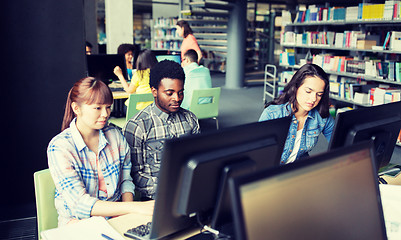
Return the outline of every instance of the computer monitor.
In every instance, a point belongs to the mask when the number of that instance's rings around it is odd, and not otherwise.
[[[373,151],[371,142],[365,142],[332,151],[281,167],[230,179],[229,184],[234,206],[234,220],[237,240],[274,239],[286,240],[291,239],[324,239],[328,240],[349,239],[387,239],[378,183]]]
[[[95,55],[93,54],[91,55],[86,55],[87,59],[87,64],[88,76],[94,77],[99,79],[103,81],[107,84],[111,83],[112,80],[118,80],[118,78],[113,72],[115,67],[118,66],[122,69],[122,72],[125,79],[128,79],[127,75],[127,71],[125,59],[124,55],[112,54],[99,54]]]
[[[157,58],[158,62],[165,60],[169,60],[174,61],[180,64],[181,64],[181,56],[179,55],[156,55],[156,60]]]
[[[329,149],[334,149],[354,144],[354,143],[371,139],[374,139],[374,147],[376,155],[376,165],[378,169],[381,167],[386,166],[390,161],[401,126],[401,102],[395,102],[381,105],[357,109],[337,114],[333,133],[329,145]]]
[[[235,147],[243,149],[240,153],[244,156],[248,156],[254,161],[257,166],[270,165],[277,163],[282,150],[289,127],[291,119],[289,118],[279,119],[242,125],[209,132],[196,135],[186,136],[166,141],[162,155],[161,167],[159,172],[154,211],[150,236],[151,239],[161,238],[188,228],[197,225],[196,217],[179,214],[176,208],[180,193],[180,180],[182,180],[181,173],[187,166],[192,157],[201,155],[210,152],[214,153]],[[209,182],[206,191],[202,193],[202,198],[197,200],[205,201],[212,206],[202,206],[208,209],[215,205],[217,190],[219,182],[215,175],[219,173],[215,170],[213,177],[216,182]],[[249,146],[249,143],[263,144],[256,146]],[[247,154],[246,150],[250,148],[253,153]],[[227,153],[235,161],[237,157]],[[262,157],[266,162],[265,164],[261,163]],[[232,162],[227,159],[224,160],[228,163]],[[260,154],[268,154],[263,156]]]

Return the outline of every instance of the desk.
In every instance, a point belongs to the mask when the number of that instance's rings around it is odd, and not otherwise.
[[[398,176],[394,177],[386,175],[383,175],[382,177],[388,184],[395,185],[401,185],[401,172]]]
[[[109,224],[126,239],[128,240],[132,240],[132,238],[125,237],[124,234],[127,230],[139,225],[144,224],[151,221],[152,217],[150,216],[132,213],[132,214],[123,215],[118,217],[113,218],[109,220],[108,221]],[[186,231],[175,234],[173,236],[169,236],[168,239],[185,239],[195,235],[199,233],[200,228],[196,228],[194,229],[190,229]]]
[[[121,83],[117,81],[112,82],[114,83],[109,84],[109,87],[112,91],[114,102],[113,110],[111,114],[113,116],[117,118],[123,117],[124,115],[124,105],[126,99],[128,99],[129,95],[128,93],[120,89],[122,89],[123,88]]]

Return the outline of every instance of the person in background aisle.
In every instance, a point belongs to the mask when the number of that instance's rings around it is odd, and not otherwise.
[[[268,104],[260,117],[259,121],[275,119],[288,116],[292,116],[292,121],[281,158],[281,164],[287,164],[309,155],[308,153],[316,144],[321,132],[329,142],[334,126],[334,120],[329,113],[329,82],[327,74],[318,66],[314,64],[305,64],[295,73],[290,82],[286,85],[282,94]]]
[[[136,64],[136,70],[133,75],[130,84],[128,84],[123,75],[121,68],[117,65],[114,69],[114,74],[118,77],[121,82],[124,89],[128,94],[137,93],[139,94],[144,93],[151,93],[151,89],[149,83],[150,70],[153,66],[157,64],[158,62],[155,56],[151,50],[146,49],[141,51],[138,56]],[[137,104],[137,110],[141,110],[153,102],[142,102]]]
[[[62,132],[55,136],[50,142],[47,149],[48,163],[51,174],[56,187],[55,198],[55,204],[58,214],[58,225],[60,226],[93,216],[100,216],[109,217],[132,213],[152,214],[154,202],[133,202],[134,192],[135,187],[130,176],[131,168],[131,160],[130,149],[125,139],[119,130],[106,124],[110,114],[110,109],[113,99],[111,91],[102,81],[87,77],[76,82],[68,94],[62,126]]]
[[[191,49],[184,53],[184,59],[183,57],[181,65],[183,68],[185,73],[184,96],[183,103],[182,101],[181,107],[185,109],[189,109],[191,102],[193,90],[211,88],[212,86],[211,78],[209,69],[203,66],[199,66],[197,63],[197,54],[195,50]],[[204,103],[210,102],[210,98],[200,100]]]
[[[164,60],[155,65],[150,72],[150,84],[154,98],[154,102],[142,110],[128,121],[123,129],[123,133],[131,149],[131,154],[132,168],[131,175],[138,191],[140,191],[142,200],[151,199],[155,197],[157,186],[163,147],[165,140],[176,138],[186,135],[200,133],[198,120],[193,113],[180,107],[183,97],[185,75],[183,69],[178,63],[168,60]]]
[[[89,41],[86,41],[85,49],[86,53],[86,55],[91,55],[93,46]]]
[[[127,70],[128,76],[128,80],[129,82],[132,78],[134,65],[135,63],[137,54],[135,46],[132,44],[120,44],[117,50],[117,54],[126,56],[125,57]]]
[[[198,55],[197,62],[198,64],[202,58],[202,53],[200,49],[196,39],[194,36],[191,28],[187,22],[183,20],[181,20],[177,22],[176,26],[176,30],[179,36],[184,38],[181,45],[181,59],[185,58],[184,57],[184,53],[185,53],[190,49],[192,49],[196,51]]]

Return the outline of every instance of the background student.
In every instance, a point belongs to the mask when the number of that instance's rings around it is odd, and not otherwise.
[[[198,56],[197,61],[199,64],[202,57],[202,53],[200,49],[196,39],[193,34],[193,32],[187,21],[181,20],[177,22],[176,26],[176,30],[179,36],[184,38],[181,45],[181,59],[185,58],[184,57],[184,53],[188,51],[189,49],[193,49],[197,52]]]
[[[321,132],[329,142],[330,140],[334,125],[334,121],[329,112],[329,82],[327,74],[318,66],[314,64],[305,64],[295,73],[290,82],[286,85],[282,94],[267,105],[260,117],[259,121],[263,121],[288,116],[292,116],[292,121],[281,158],[281,164],[285,164],[290,163],[304,157],[308,156],[308,152],[315,146]]]
[[[138,56],[136,63],[136,70],[133,75],[130,84],[126,81],[123,75],[121,68],[117,65],[114,69],[114,74],[118,77],[121,82],[124,89],[128,94],[136,93],[140,94],[141,93],[151,93],[151,89],[149,83],[150,70],[153,66],[157,64],[158,62],[155,56],[151,50],[146,49],[141,51]],[[142,102],[137,104],[137,110],[141,110],[153,102]]]
[[[131,166],[129,146],[119,130],[106,124],[110,114],[113,98],[110,90],[102,81],[89,77],[77,81],[68,94],[62,126],[62,132],[57,135],[50,141],[47,151],[49,168],[56,187],[55,198],[55,206],[59,215],[58,222],[60,226],[93,216],[102,216],[106,217],[117,216],[133,212],[152,215],[154,202],[133,202],[134,191],[135,187],[130,176]]]
[[[127,122],[123,129],[123,133],[131,149],[132,173],[133,180],[137,188],[140,192],[143,200],[154,199],[158,183],[158,175],[162,158],[162,151],[165,140],[176,138],[187,135],[200,133],[198,120],[193,113],[180,107],[183,97],[185,75],[181,66],[174,61],[164,60],[155,65],[150,72],[150,84],[154,98],[154,102],[142,110]]]
[[[211,88],[212,84],[211,77],[209,69],[201,65],[198,65],[197,60],[198,55],[195,50],[191,49],[184,53],[184,57],[182,60],[181,66],[183,67],[185,74],[184,94],[184,98],[182,102],[181,107],[185,109],[189,109],[191,102],[193,90],[200,89],[204,89]],[[200,103],[206,103],[210,102],[210,98],[204,98],[206,99],[201,99]]]
[[[117,50],[117,54],[126,56],[125,57],[127,71],[128,77],[127,81],[128,80],[129,82],[132,78],[133,73],[133,69],[135,65],[135,62],[137,58],[138,54],[134,45],[132,44],[120,44]]]

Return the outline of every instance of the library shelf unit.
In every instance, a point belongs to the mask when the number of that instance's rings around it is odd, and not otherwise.
[[[284,27],[281,43],[283,50],[293,53],[295,60],[304,59],[309,51],[313,55],[337,57],[343,57],[358,61],[369,61],[368,58],[372,61],[387,62],[401,62],[401,49],[394,50],[388,49],[389,45],[383,47],[387,32],[401,31],[401,19],[393,19],[389,20],[379,19],[351,20],[296,22],[296,18],[293,23],[287,23]],[[401,89],[401,79],[388,79],[389,76],[384,75],[359,73],[346,72],[346,66],[340,71],[334,71],[338,67],[331,68],[323,65],[328,63],[324,61],[313,62],[323,68],[327,74],[337,76],[338,82],[342,78],[355,79],[351,81],[365,82],[377,84],[377,86],[386,86],[394,88]],[[366,35],[364,36],[376,35],[376,47],[372,47],[366,48],[356,47],[356,39],[353,45],[348,43],[345,47],[346,37],[343,37],[344,41],[343,46],[338,46],[332,41],[335,41],[335,35],[355,31]],[[353,107],[368,107],[373,105],[356,102],[350,99],[330,94],[330,98],[340,105],[353,105]],[[334,32],[334,36],[323,44],[310,42],[316,42],[316,39],[308,39],[311,35],[315,34],[327,37],[328,32]],[[294,65],[280,62],[280,67],[285,70],[287,69],[296,70],[301,67],[300,61],[295,61]],[[294,33],[294,39],[286,39],[283,37],[287,32]],[[298,35],[301,34],[307,35],[307,39],[301,42]],[[279,86],[286,85],[280,82]]]
[[[152,35],[151,48],[153,50],[161,50],[180,51],[180,46],[183,39],[176,33],[176,24],[178,20],[178,16],[174,18],[162,18],[154,19],[153,22],[151,31]]]

